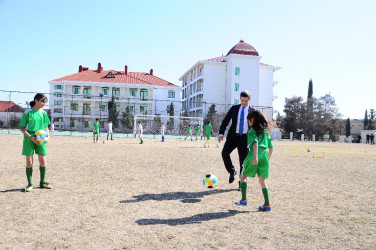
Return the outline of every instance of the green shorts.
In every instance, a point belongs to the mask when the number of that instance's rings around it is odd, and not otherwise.
[[[211,135],[206,135],[207,140],[209,140],[211,137]]]
[[[249,153],[244,161],[242,175],[248,176],[249,177],[253,177],[262,175],[261,176],[266,179],[267,179],[269,174],[269,165],[268,152],[266,151],[262,151],[264,152],[259,152],[258,159],[258,164],[256,165],[252,165],[253,154],[253,152],[251,156],[251,152]]]
[[[99,134],[99,132],[95,131],[94,133],[93,131],[93,136],[97,134]]]
[[[46,156],[47,154],[46,144],[39,145],[35,144],[32,140],[25,136],[24,135],[23,146],[22,155],[30,156],[34,155],[34,150],[36,155]]]

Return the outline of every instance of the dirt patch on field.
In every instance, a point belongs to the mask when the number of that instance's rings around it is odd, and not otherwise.
[[[146,139],[143,145],[138,144],[138,139],[117,138],[113,141],[93,143],[91,138],[55,136],[48,144],[47,180],[53,187],[52,191],[36,188],[30,193],[21,192],[26,185],[25,160],[21,153],[22,135],[0,135],[1,158],[0,181],[0,249],[60,249],[64,248],[85,249],[236,249],[262,248],[267,249],[321,249],[325,248],[375,249],[376,219],[376,146],[355,144],[276,142],[271,164],[269,185],[272,211],[268,213],[257,212],[257,207],[263,203],[263,197],[257,179],[248,179],[248,207],[237,207],[232,203],[241,198],[236,182],[228,185],[228,176],[221,158],[221,149],[213,141],[210,148],[203,148],[204,141],[167,140],[163,143],[156,139]],[[220,181],[216,189],[206,189],[202,184],[202,179],[206,173],[214,173]],[[34,173],[34,185],[39,182],[39,165],[35,156]],[[313,152],[322,156],[326,153],[326,159],[312,159]],[[231,157],[238,168],[237,151]]]

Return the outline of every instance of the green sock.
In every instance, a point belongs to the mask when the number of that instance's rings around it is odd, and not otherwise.
[[[242,198],[243,201],[247,199],[246,196],[247,186],[247,182],[240,182],[240,186],[241,190]]]
[[[46,168],[46,167],[39,166],[41,167],[39,167],[40,171],[40,181],[41,183],[45,182]]]
[[[33,169],[31,168],[26,168],[26,172],[28,183],[28,185],[32,186],[33,185],[32,180],[32,175]]]
[[[268,193],[268,188],[262,188],[262,192],[264,197],[265,202],[264,204],[265,206],[269,206],[270,205]]]
[[[140,138],[141,142],[142,144],[143,142],[142,138],[141,140]]]

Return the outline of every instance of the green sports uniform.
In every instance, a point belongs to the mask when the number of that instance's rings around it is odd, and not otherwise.
[[[32,136],[39,130],[45,130],[47,126],[51,124],[47,114],[43,109],[35,110],[30,108],[25,110],[20,121],[19,126],[21,127],[25,127],[28,133]],[[46,144],[39,145],[35,144],[32,140],[25,136],[24,135],[22,155],[32,156],[34,152],[39,155],[45,156],[47,155]]]
[[[190,125],[188,128],[188,132],[187,130],[188,134],[188,135],[192,135],[192,127]]]
[[[206,134],[207,140],[209,140],[211,136],[212,126],[208,124],[204,126],[205,136]]]
[[[94,135],[99,134],[99,128],[100,124],[97,122],[93,124],[94,129],[93,134]]]
[[[196,126],[195,129],[195,135],[199,135],[200,127],[201,126]]]
[[[255,130],[251,128],[248,134],[248,146],[250,150],[243,164],[243,170],[242,174],[246,176],[255,177],[256,172],[258,176],[262,175],[267,180],[269,173],[269,169],[268,148],[270,149],[274,147],[269,134],[267,131],[262,132],[261,134],[257,135]],[[253,153],[254,153],[253,146],[254,141],[258,143],[258,165],[252,165]]]

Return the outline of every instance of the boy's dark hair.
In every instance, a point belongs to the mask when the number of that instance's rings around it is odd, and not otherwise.
[[[247,119],[248,120],[252,120],[250,119],[254,118],[254,121],[252,127],[256,132],[256,134],[259,134],[266,130],[271,133],[271,129],[276,127],[273,123],[266,118],[263,113],[262,113],[258,110],[253,110],[248,114]]]
[[[109,120],[109,122],[112,122],[112,120]]]
[[[210,119],[208,122],[207,120],[207,124],[211,123]]]
[[[96,121],[99,121],[99,118],[96,118]]]
[[[29,103],[32,108],[36,103],[35,104],[35,100],[36,100],[40,101],[45,100],[47,103],[48,99],[45,95],[41,93],[37,93],[34,97],[33,101],[32,101]]]
[[[246,97],[251,98],[251,93],[247,90],[245,90],[240,93],[240,97]]]
[[[138,121],[138,123],[141,123],[141,121]]]

